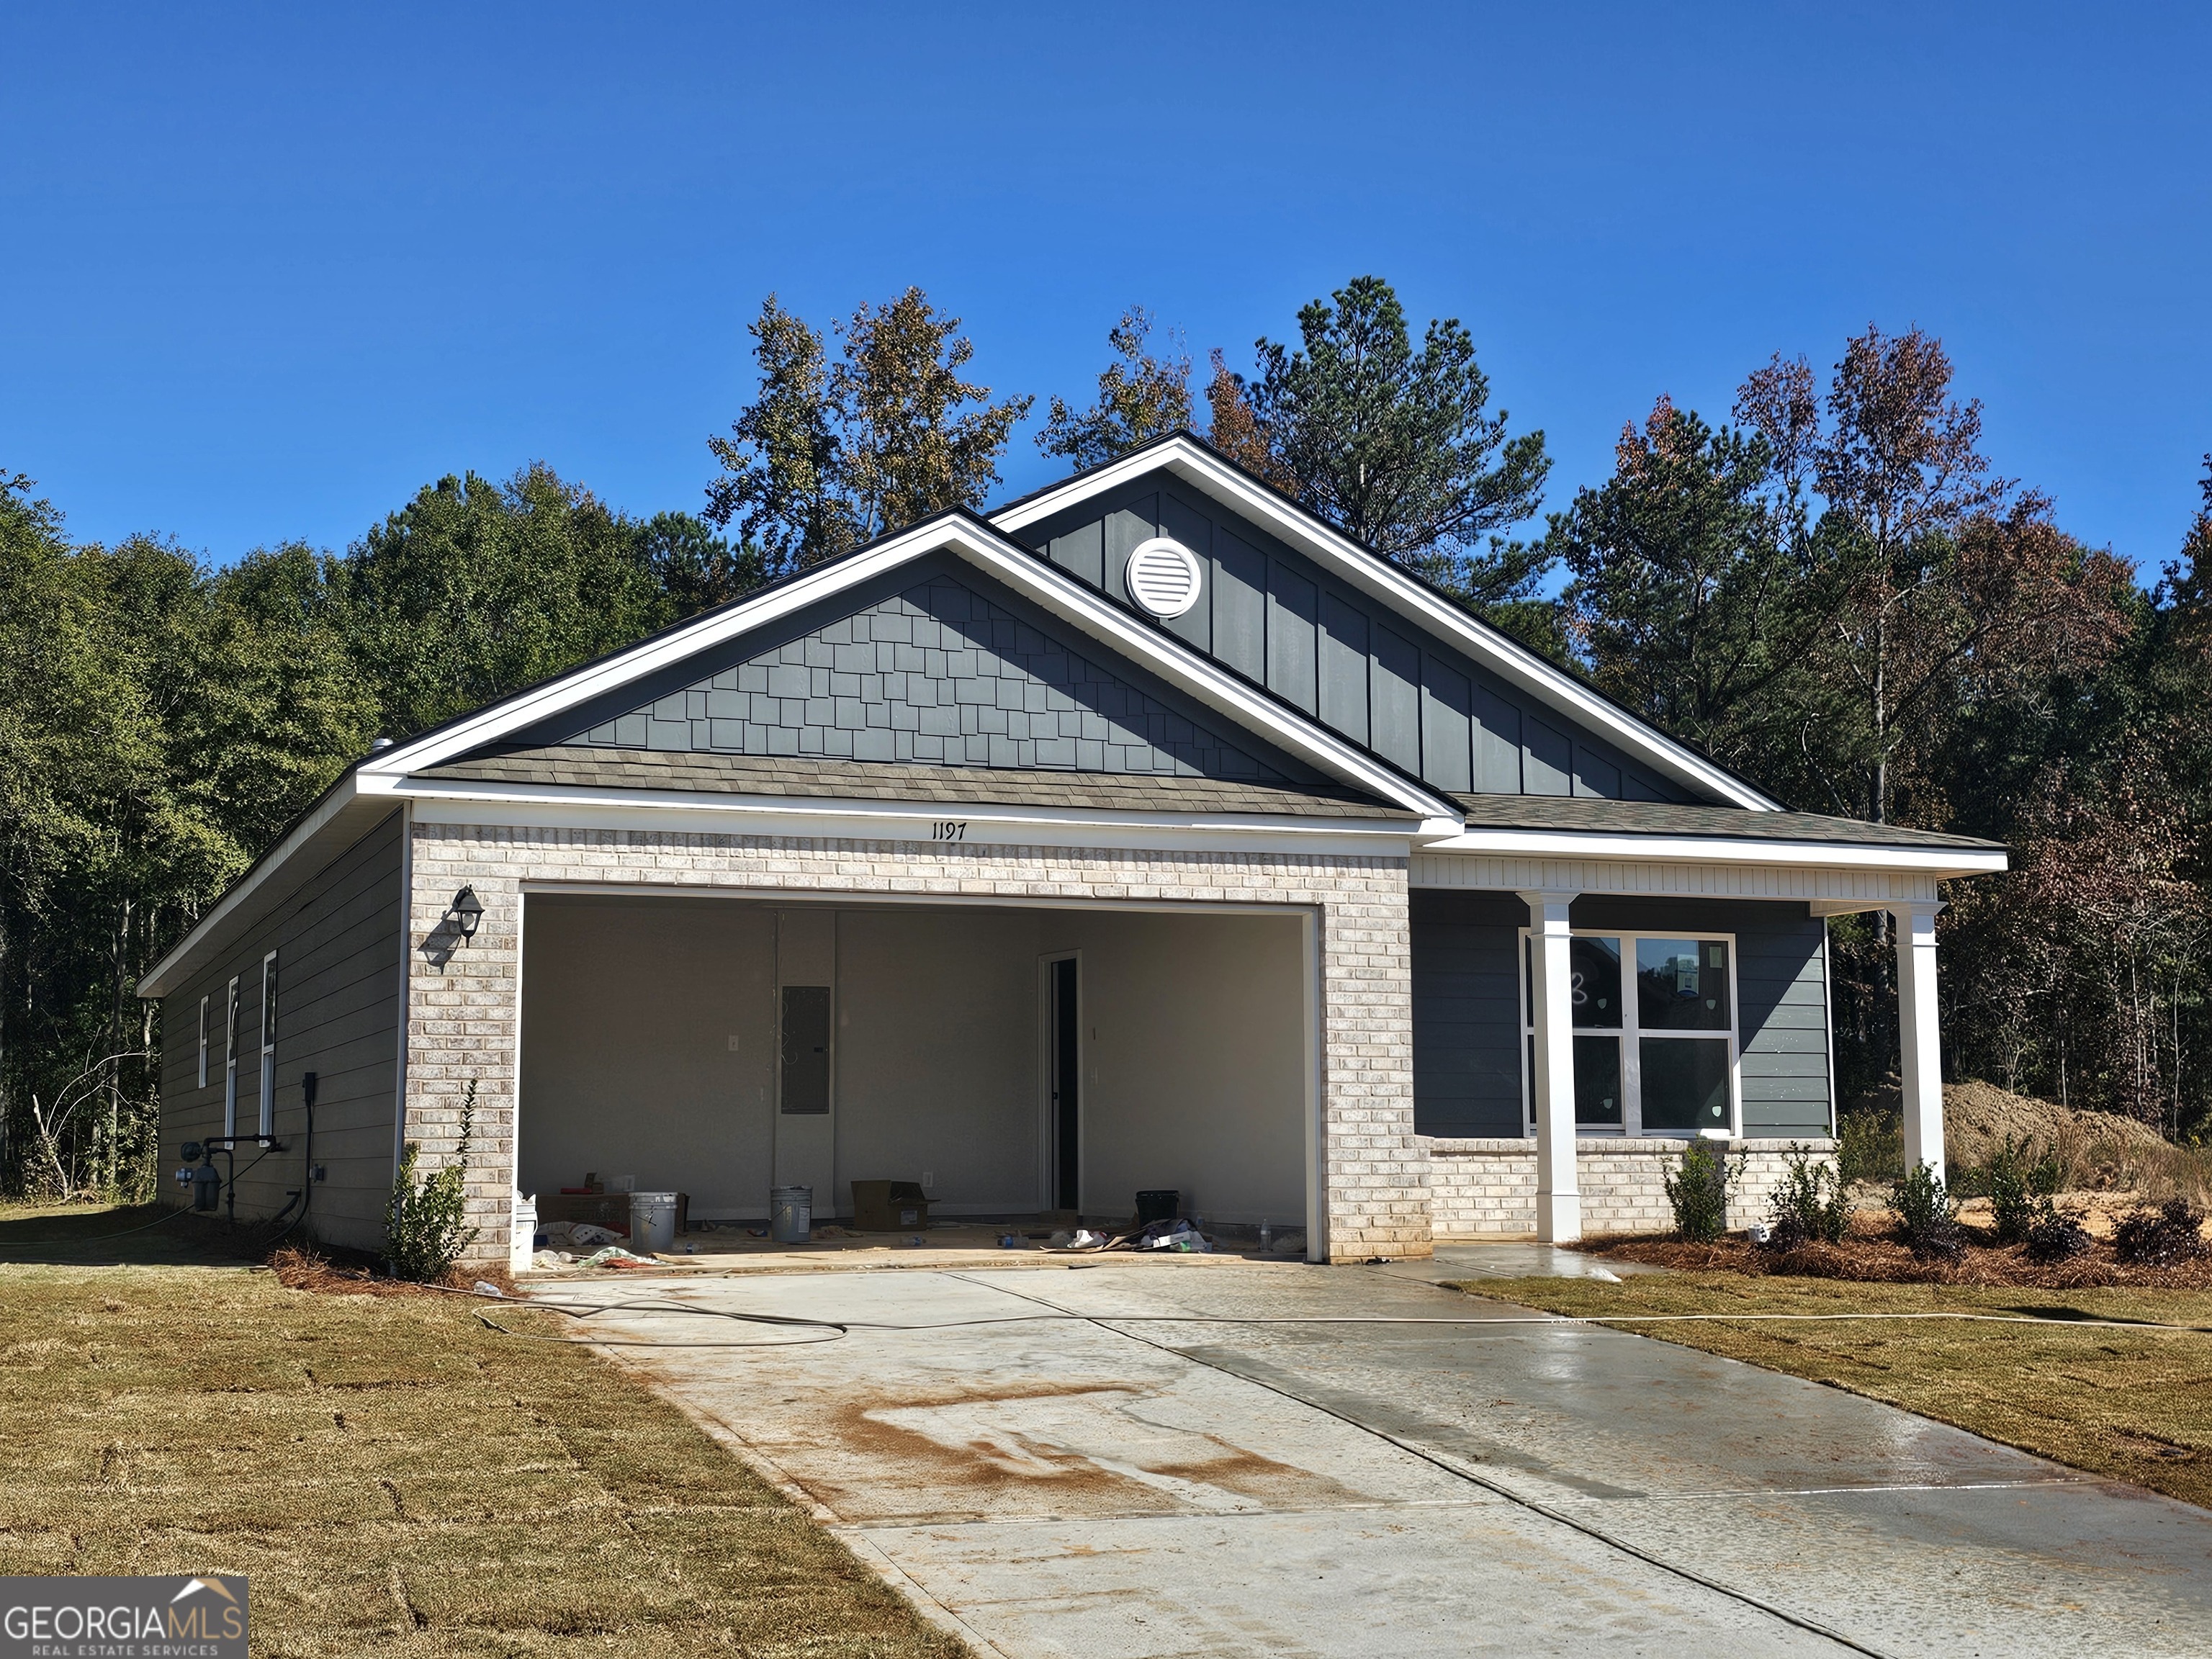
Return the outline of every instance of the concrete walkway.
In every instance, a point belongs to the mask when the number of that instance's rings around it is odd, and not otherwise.
[[[1138,1656],[1796,1655],[2198,1654],[2212,1650],[2212,1513],[2088,1477],[1870,1401],[1674,1346],[1458,1297],[1404,1269],[1121,1260],[1066,1271],[890,1272],[544,1285],[548,1299],[664,1305],[599,1313],[582,1327],[781,1484],[925,1607],[989,1654],[1135,1659]],[[848,1334],[730,1322],[712,1310],[852,1322]],[[1384,1318],[1471,1324],[1266,1322]]]

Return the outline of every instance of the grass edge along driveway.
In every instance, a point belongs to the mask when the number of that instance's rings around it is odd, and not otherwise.
[[[342,1296],[284,1290],[270,1273],[210,1266],[0,1267],[0,1574],[234,1571],[248,1574],[256,1654],[426,1656],[717,1652],[830,1659],[952,1659],[968,1650],[936,1630],[828,1533],[675,1409],[577,1343],[496,1335],[463,1297]],[[507,1304],[501,1322],[550,1335],[555,1317]]]
[[[2181,1331],[1918,1319],[1789,1322],[1711,1321],[1615,1326],[1859,1394],[2099,1475],[2126,1481],[2204,1507],[2212,1504],[2212,1291],[2119,1289],[2058,1291],[1864,1283],[1788,1277],[1683,1273],[1632,1276],[1616,1285],[1592,1279],[1488,1279],[1455,1285],[1466,1293],[1568,1316],[1974,1313],[2178,1324],[2198,1328]]]

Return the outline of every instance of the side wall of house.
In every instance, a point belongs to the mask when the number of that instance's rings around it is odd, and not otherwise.
[[[224,1020],[228,981],[239,980],[236,1133],[252,1136],[260,1126],[264,959],[276,951],[277,977],[274,1127],[283,1152],[240,1146],[232,1160],[216,1156],[218,1170],[235,1164],[235,1212],[240,1219],[272,1218],[303,1185],[309,1154],[301,1079],[311,1071],[318,1075],[312,1156],[328,1178],[314,1185],[305,1230],[317,1240],[369,1249],[381,1243],[383,1208],[392,1181],[404,942],[401,920],[403,814],[396,811],[341,854],[278,913],[230,940],[208,964],[162,1000],[162,1168],[175,1168],[182,1143],[224,1133]],[[199,1084],[200,1009],[207,1006],[208,1080]]]
[[[1517,940],[1528,912],[1516,894],[1488,891],[1415,890],[1411,896],[1416,1118],[1421,1133],[1446,1138],[1515,1138],[1523,1134],[1523,1035]],[[1753,1137],[1826,1136],[1832,1131],[1824,924],[1801,904],[1589,896],[1572,907],[1574,927],[1644,932],[1735,934],[1742,1132]]]

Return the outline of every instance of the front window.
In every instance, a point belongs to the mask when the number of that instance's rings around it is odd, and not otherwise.
[[[1576,933],[1569,943],[1569,965],[1577,1127],[1629,1134],[1694,1134],[1705,1129],[1733,1131],[1735,1041],[1731,939],[1723,938]],[[1533,1122],[1534,973],[1533,944],[1525,930],[1522,969],[1525,1045],[1524,1098]]]
[[[264,957],[262,981],[258,1134],[264,1137],[273,1137],[275,1111],[274,1085],[278,1006],[277,957],[273,951]]]

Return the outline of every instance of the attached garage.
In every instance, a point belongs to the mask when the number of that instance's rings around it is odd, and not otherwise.
[[[693,1219],[760,1220],[774,1185],[811,1187],[817,1216],[849,1215],[853,1181],[919,1181],[939,1216],[1013,1218],[1066,1210],[1112,1223],[1128,1218],[1139,1189],[1170,1188],[1212,1222],[1307,1225],[1316,1054],[1308,1018],[1310,913],[1292,908],[796,902],[785,898],[552,890],[526,892],[524,905],[517,1182],[524,1193],[556,1193],[591,1174],[688,1194]]]

